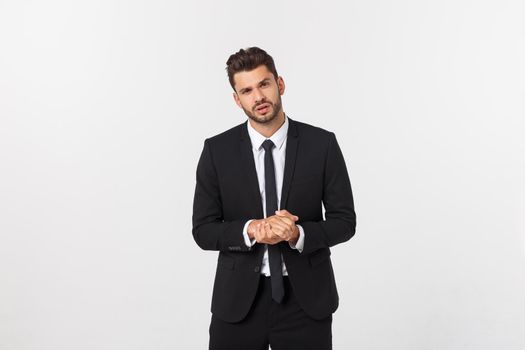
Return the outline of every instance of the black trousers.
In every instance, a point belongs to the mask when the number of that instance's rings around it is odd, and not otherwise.
[[[285,297],[281,304],[276,303],[271,296],[271,289],[270,278],[261,274],[261,279],[256,297],[251,309],[248,314],[242,321],[235,323],[228,323],[212,315],[209,331],[210,338],[209,345],[209,350],[268,350],[269,345],[274,350],[332,350],[332,334],[331,330],[332,316],[319,320],[311,319],[298,305],[288,278],[284,275]]]

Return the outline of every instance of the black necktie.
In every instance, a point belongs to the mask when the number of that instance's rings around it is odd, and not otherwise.
[[[278,207],[275,172],[272,151],[274,144],[271,140],[268,139],[263,142],[262,146],[265,151],[265,188],[266,210],[266,216],[268,217],[274,215]],[[272,297],[276,302],[280,303],[284,296],[284,292],[282,270],[281,253],[278,244],[273,245],[267,245],[268,249],[269,261],[271,277]]]

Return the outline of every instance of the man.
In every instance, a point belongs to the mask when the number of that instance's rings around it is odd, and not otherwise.
[[[193,207],[193,238],[202,249],[219,251],[212,301],[209,348],[215,350],[253,350],[264,349],[281,350],[308,349],[323,350],[332,348],[332,313],[338,308],[338,297],[330,257],[330,247],[348,240],[354,235],[356,222],[351,186],[343,156],[333,133],[289,118],[284,112],[281,99],[285,89],[284,79],[277,73],[272,57],[260,48],[252,47],[231,55],[227,62],[227,70],[235,101],[248,117],[247,121],[211,138],[206,139],[196,172],[196,186]],[[325,219],[322,212],[323,203],[325,208]]]

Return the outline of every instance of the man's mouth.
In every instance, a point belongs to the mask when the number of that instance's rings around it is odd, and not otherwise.
[[[269,103],[265,103],[261,105],[256,108],[256,111],[260,112],[258,113],[263,113],[263,114],[267,112],[269,109],[271,105]]]

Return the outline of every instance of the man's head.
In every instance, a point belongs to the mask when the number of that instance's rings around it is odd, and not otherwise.
[[[269,123],[282,113],[282,105],[281,96],[284,92],[285,86],[282,77],[278,76],[273,59],[272,57],[263,50],[257,47],[250,47],[252,48],[242,49],[229,57],[226,68],[230,83],[234,91],[233,96],[238,106],[241,107],[249,118],[258,123]]]

